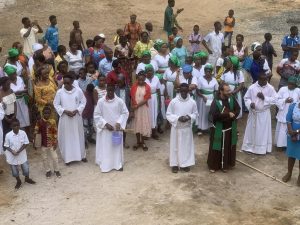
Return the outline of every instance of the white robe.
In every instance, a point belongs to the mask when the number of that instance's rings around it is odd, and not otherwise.
[[[112,132],[105,128],[106,123],[110,124],[115,128],[116,123],[119,123],[121,125],[121,129],[125,130],[127,120],[129,115],[126,105],[123,100],[115,95],[115,98],[112,100],[106,100],[106,97],[100,98],[98,102],[94,112],[94,118],[95,126],[97,130],[96,149],[96,164],[99,165],[102,172],[108,172],[114,169],[118,170],[122,168],[124,163],[123,150],[123,139],[121,145],[116,145],[112,143]]]
[[[56,94],[53,104],[57,112],[60,117],[58,127],[58,143],[62,157],[65,163],[68,163],[74,161],[80,161],[86,157],[85,146],[83,122],[81,115],[85,107],[86,103],[86,99],[82,91],[78,88],[74,88],[70,91],[68,91],[64,88],[59,89]],[[63,113],[64,110],[73,111],[78,110],[79,114],[77,113],[74,117],[70,117]]]
[[[2,103],[0,103],[0,155],[2,155],[4,153],[3,148],[3,134],[2,121],[4,118],[5,114]]]
[[[197,116],[197,109],[196,102],[188,95],[187,99],[182,99],[180,94],[175,98],[171,101],[168,107],[166,115],[167,119],[170,123],[172,125],[171,129],[170,140],[170,166],[188,167],[194,165],[195,165],[195,161],[194,144],[193,138],[192,125],[195,120]],[[180,116],[185,116],[188,115],[192,118],[190,121],[183,123],[178,120]]]
[[[157,125],[158,107],[158,102],[157,89],[161,90],[160,89],[160,85],[161,86],[159,79],[155,76],[153,76],[150,83],[150,80],[148,78],[144,81],[150,86],[151,90],[151,97],[148,101],[149,117],[150,117],[151,127],[153,129],[155,129]]]
[[[242,147],[242,150],[256,154],[265,154],[272,151],[272,135],[271,118],[270,107],[276,103],[277,98],[277,94],[273,86],[268,84],[262,88],[257,82],[250,86],[244,97],[246,107],[249,109],[249,113]],[[264,101],[257,97],[258,92],[262,92],[265,98]],[[255,104],[255,109],[252,109],[250,106],[251,102]]]
[[[175,93],[174,88],[174,84],[176,80],[177,72],[178,71],[172,72],[170,68],[167,68],[163,76],[163,78],[166,82],[166,86],[168,95],[170,98],[171,99],[175,98],[176,94],[173,93]],[[181,68],[179,73],[182,74],[182,71]]]
[[[288,97],[293,98],[293,102],[299,102],[300,98],[300,89],[298,88],[293,89],[295,90],[289,90],[287,86],[280,88],[278,92],[278,100],[277,98],[276,104],[278,108],[278,112],[276,117],[277,121],[276,129],[275,134],[274,141],[276,146],[279,147],[286,147],[287,145],[287,128],[286,117],[289,107],[291,103],[287,103],[285,102]]]

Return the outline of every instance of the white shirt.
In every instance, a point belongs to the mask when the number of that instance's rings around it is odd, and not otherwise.
[[[142,62],[140,63],[139,63],[136,70],[136,74],[140,73],[141,71],[145,71],[145,68],[146,64]],[[151,60],[150,64],[153,66],[154,71],[157,71],[157,65],[155,61]]]
[[[38,34],[38,29],[32,27],[30,33],[28,37],[24,37],[24,35],[28,30],[28,28],[22,28],[20,31],[21,37],[23,38],[24,42],[23,46],[24,48],[23,52],[28,56],[34,55],[33,54],[32,44],[37,43],[36,34],[37,32]]]
[[[25,85],[23,79],[21,77],[17,76],[17,79],[16,84],[15,84],[11,82],[10,87],[14,93],[19,91],[23,91],[25,89]]]
[[[190,85],[191,84],[198,86],[198,82],[197,78],[192,76],[191,81],[191,83],[189,83],[189,80],[185,78],[183,74],[181,75],[179,75],[179,80],[180,84],[185,83]]]
[[[154,94],[155,94],[158,88],[159,90],[161,85],[159,80],[156,76],[153,76],[152,80],[151,78],[151,83],[150,80],[148,78],[144,81],[149,85],[151,89],[151,93]]]
[[[71,71],[78,72],[80,68],[82,68],[84,65],[82,51],[78,50],[77,50],[76,54],[70,53],[72,52],[67,52],[65,57],[67,62],[68,62],[69,66],[69,70]]]
[[[238,71],[236,75],[236,78],[233,72],[231,71],[229,71],[227,72],[223,74],[222,73],[221,80],[223,81],[228,84],[229,84],[231,91],[234,91],[235,87],[242,83],[244,83],[244,76],[242,72],[243,71]]]
[[[285,64],[292,66],[295,70],[300,70],[300,64],[299,60],[295,60],[295,62],[288,61],[290,60],[287,58],[283,58],[285,59],[282,59],[278,65],[278,67],[282,68]]]
[[[16,65],[8,63],[8,62],[5,64],[4,68],[7,66],[11,66],[15,68],[17,71],[16,72],[18,76],[21,76],[22,74],[23,67],[20,61],[18,61],[20,60],[16,61]],[[7,76],[6,72],[5,75]]]
[[[208,34],[204,37],[205,42],[209,43],[210,49],[213,53],[213,55],[221,55],[222,51],[222,43],[224,43],[224,37],[223,33],[219,32],[217,35],[215,31],[212,32]]]
[[[12,150],[16,152],[25,144],[29,144],[29,141],[27,136],[25,132],[21,130],[19,130],[18,134],[16,134],[12,131],[6,134],[4,146],[7,147],[11,148]],[[26,162],[27,160],[27,158],[26,149],[25,149],[19,153],[19,154],[15,156],[10,152],[7,150],[5,151],[6,159],[7,163],[11,165],[20,165]]]

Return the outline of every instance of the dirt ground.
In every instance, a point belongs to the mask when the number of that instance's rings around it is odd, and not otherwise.
[[[148,225],[213,225],[217,224],[240,225],[300,225],[300,189],[295,185],[298,174],[297,167],[289,187],[272,180],[238,163],[235,169],[226,173],[209,174],[206,164],[208,145],[208,136],[195,137],[197,163],[190,173],[172,174],[168,166],[169,132],[165,132],[160,141],[148,141],[149,152],[125,150],[125,163],[124,172],[113,172],[103,175],[94,163],[95,149],[92,145],[88,150],[88,163],[76,163],[67,168],[60,159],[62,179],[52,178],[48,180],[45,178],[39,152],[28,148],[31,176],[38,182],[34,187],[26,184],[18,191],[13,191],[15,181],[12,177],[3,157],[0,158],[0,167],[4,169],[4,174],[0,175],[0,224],[7,225],[15,224],[22,225]],[[137,13],[139,22],[153,21],[154,27],[154,38],[165,37],[162,27],[163,14],[167,1],[157,0],[148,1],[108,0],[97,1],[89,0],[84,1],[74,0],[17,0],[15,4],[2,9],[0,16],[0,41],[4,51],[0,61],[4,61],[5,52],[14,40],[19,40],[20,19],[24,16],[28,16],[32,19],[37,19],[42,27],[46,27],[48,15],[57,14],[61,43],[66,44],[73,20],[80,20],[85,39],[99,33],[105,33],[107,37],[107,44],[111,45],[115,30],[128,22],[130,13]],[[187,37],[191,31],[194,24],[199,24],[203,35],[211,30],[214,20],[223,20],[229,8],[233,8],[236,13],[237,24],[235,33],[243,33],[246,37],[246,43],[249,44],[256,40],[263,41],[263,34],[268,31],[273,34],[273,44],[281,56],[280,42],[284,34],[288,33],[291,23],[286,23],[297,19],[300,0],[264,0],[260,1],[234,0],[213,1],[205,0],[177,0],[177,8],[186,8],[178,18],[184,29],[183,37]],[[280,179],[285,174],[287,167],[287,160],[284,152],[275,150],[266,156],[249,155],[241,152],[236,153],[238,158]],[[246,118],[245,114],[239,125],[240,137],[238,150],[242,141]],[[132,146],[135,140],[133,135],[129,135],[128,142]]]

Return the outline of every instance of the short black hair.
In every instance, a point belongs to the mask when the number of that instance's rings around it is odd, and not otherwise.
[[[199,25],[195,24],[197,25],[194,25],[194,29],[195,27],[200,28]]]
[[[83,67],[79,69],[79,72],[82,71],[86,72],[86,68]]]
[[[265,40],[266,40],[270,41],[272,38],[272,37],[271,33],[265,33],[264,36]]]
[[[51,21],[57,18],[56,17],[55,15],[51,15],[50,17],[49,15],[49,21]]]
[[[99,41],[97,40],[103,39],[98,35],[94,37],[94,42]]]
[[[64,51],[66,51],[66,47],[63,45],[59,45],[57,49],[57,52],[60,53]]]
[[[296,26],[291,26],[290,28],[290,32],[297,30],[298,30],[298,27]]]
[[[86,41],[86,45],[89,46],[91,45],[92,47],[94,44],[94,40],[90,39],[89,39],[87,40]]]
[[[21,21],[23,25],[24,24],[25,24],[26,21],[30,19],[27,17],[23,17]]]
[[[237,33],[236,38],[240,37],[242,40],[243,42],[244,40],[244,35],[240,34],[238,34]]]
[[[115,59],[112,63],[112,67],[115,68],[120,64],[120,60],[119,59]]]
[[[86,69],[87,68],[91,65],[93,65],[93,66],[96,70],[95,64],[93,62],[89,62],[85,64]]]
[[[106,89],[111,88],[115,89],[115,85],[110,83],[111,84],[107,84],[106,87]]]
[[[50,111],[51,114],[52,110],[52,109],[50,105],[46,104],[43,109],[42,112],[49,111]]]
[[[11,126],[12,128],[12,124],[17,123],[20,125],[20,123],[18,119],[17,118],[13,118],[11,122]]]
[[[67,65],[68,67],[68,62],[65,60],[63,60],[59,62],[57,66],[58,71],[60,71],[60,67],[63,65]]]
[[[181,83],[180,86],[180,88],[185,88],[185,87],[189,88],[189,84],[185,83]]]
[[[69,41],[69,47],[70,47],[74,44],[78,45],[77,44],[74,40],[71,41]]]
[[[74,22],[73,20],[73,25],[74,27],[75,23],[79,23],[80,22],[76,20]]]
[[[216,21],[215,23],[214,21],[214,27],[215,27],[220,24],[221,26],[221,22],[220,21]]]
[[[86,90],[88,92],[93,92],[95,87],[92,83],[91,83],[87,85]]]

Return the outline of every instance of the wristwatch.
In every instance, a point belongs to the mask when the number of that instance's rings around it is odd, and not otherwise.
[[[298,133],[300,133],[300,130],[298,129],[295,131]]]

